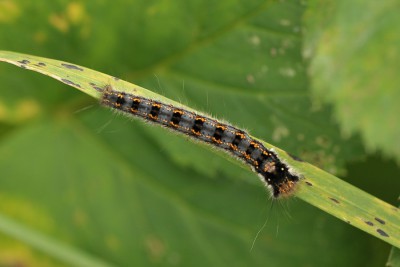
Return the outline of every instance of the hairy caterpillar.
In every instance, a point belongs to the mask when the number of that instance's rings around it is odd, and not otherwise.
[[[235,127],[211,118],[175,106],[132,94],[113,90],[111,86],[107,86],[104,90],[101,100],[101,104],[126,114],[141,118],[163,126],[173,130],[187,135],[229,152],[251,166],[252,170],[259,174],[260,179],[268,186],[274,198],[290,195],[294,191],[296,184],[299,180],[299,176],[292,172],[287,165],[280,160],[275,152],[267,148],[260,142],[251,137],[248,133]]]

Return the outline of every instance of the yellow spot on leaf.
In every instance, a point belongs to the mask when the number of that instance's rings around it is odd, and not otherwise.
[[[252,74],[248,74],[246,77],[247,82],[251,84],[254,84],[255,83],[255,79],[253,75]]]
[[[38,103],[35,101],[30,99],[26,99],[21,101],[17,104],[16,109],[15,119],[18,121],[24,121],[28,119],[32,118],[38,115],[40,111],[40,107]]]
[[[15,22],[18,17],[20,16],[21,12],[20,8],[19,7],[14,1],[8,0],[4,0],[0,1],[0,23],[10,23]]]
[[[71,23],[76,25],[82,23],[86,16],[86,14],[84,6],[83,7],[82,3],[76,2],[70,2],[67,7],[66,14],[68,19]]]
[[[59,31],[63,33],[64,33],[68,32],[69,28],[69,24],[65,16],[57,14],[51,14],[49,18],[49,21],[50,25],[51,25]]]
[[[40,107],[38,103],[34,100],[30,99],[24,99],[19,102],[13,107],[8,106],[1,102],[0,103],[0,121],[4,121],[14,123],[14,124],[22,122],[37,116],[40,112]]]
[[[47,36],[46,32],[42,31],[38,31],[34,33],[33,38],[34,41],[39,44],[43,44],[47,39],[48,36]]]
[[[30,246],[19,241],[4,235],[0,234],[0,266],[5,267],[19,266],[24,267],[36,266],[45,267],[56,266],[60,267],[66,265],[62,265],[50,258],[33,250]]]
[[[145,240],[145,246],[147,250],[151,260],[154,262],[158,262],[165,256],[166,250],[164,243],[157,237],[153,236],[148,236]]]
[[[49,15],[49,22],[52,26],[58,30],[63,33],[67,33],[72,26],[79,26],[80,37],[85,38],[90,35],[91,26],[90,28],[89,18],[86,12],[85,7],[82,3],[78,2],[72,2],[67,5],[65,9],[62,13]]]
[[[287,19],[282,19],[279,21],[280,25],[285,26],[290,26],[291,25],[291,21]]]
[[[291,78],[295,76],[296,74],[296,70],[293,69],[289,67],[287,68],[281,68],[279,71],[281,75],[287,77]]]
[[[289,134],[289,129],[283,126],[279,126],[275,128],[273,132],[272,137],[274,141],[278,142],[283,138],[288,136]]]
[[[117,251],[120,247],[120,242],[116,236],[114,235],[107,235],[105,239],[106,246],[111,250],[113,251]]]
[[[7,109],[5,105],[1,102],[0,103],[0,121],[4,121],[9,117]]]
[[[0,193],[0,212],[5,214],[18,220],[22,221],[26,224],[39,229],[53,230],[55,223],[45,210],[41,209],[40,205],[36,205],[30,200],[26,200],[21,197],[12,196],[4,193]]]
[[[251,36],[249,40],[251,44],[253,44],[255,46],[259,46],[261,42],[261,40],[259,36],[255,35],[254,35],[252,36]]]
[[[84,226],[87,225],[88,219],[87,213],[81,209],[80,210],[79,208],[75,210],[73,215],[73,219],[76,225],[80,226]]]

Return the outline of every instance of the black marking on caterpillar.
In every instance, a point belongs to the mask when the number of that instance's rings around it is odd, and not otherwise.
[[[251,137],[248,133],[235,127],[185,109],[151,99],[119,91],[112,90],[111,86],[107,86],[104,90],[101,100],[101,104],[126,114],[141,118],[154,123],[159,124],[173,130],[187,135],[224,150],[237,157],[241,160],[250,165],[253,170],[258,174],[260,178],[268,187],[275,198],[292,195],[300,178],[300,177],[292,171],[290,167],[281,161],[273,150],[267,148],[260,142]]]

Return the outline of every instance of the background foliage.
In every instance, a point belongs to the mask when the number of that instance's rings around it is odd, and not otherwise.
[[[256,266],[268,263],[274,266],[371,266],[384,265],[390,247],[299,201],[287,201],[270,209],[271,203],[255,175],[224,155],[158,128],[117,116],[101,108],[89,97],[55,81],[2,64],[0,70],[2,85],[0,92],[0,214],[29,229],[73,248],[75,252],[95,259],[109,266],[222,266],[228,263],[233,266]],[[312,87],[316,93],[326,90],[322,81],[347,81],[349,74],[339,75],[324,65],[307,76],[307,66],[310,61],[312,71],[325,57],[330,43],[316,38],[324,33],[327,21],[336,29],[335,23],[353,23],[334,4],[325,6],[325,10],[315,3],[308,6],[294,1],[112,1],[44,1],[0,1],[0,44],[2,50],[11,50],[74,62],[130,81],[250,130],[254,136],[258,136],[329,171],[347,175],[348,181],[393,204],[398,192],[398,167],[392,162],[382,160],[377,154],[367,157],[359,137],[342,134],[332,114],[341,108],[333,97],[333,108],[310,96]],[[44,253],[34,245],[30,246],[10,237],[10,233],[2,231],[0,265],[11,266],[17,262],[32,266],[64,266],[74,261],[61,262],[56,253]],[[398,141],[388,128],[375,125],[389,140]],[[255,235],[268,217],[268,222],[250,252]],[[371,78],[367,71],[360,71],[354,67],[357,76]],[[336,20],[321,16],[320,10],[325,14],[338,15]],[[381,43],[370,49],[383,50],[385,43]],[[370,21],[380,21],[380,17],[372,13]],[[308,52],[308,62],[303,60],[302,51]],[[383,73],[386,67],[378,63]],[[378,140],[374,148],[381,147]]]
[[[311,1],[306,18],[308,33],[305,39],[306,49],[312,57],[310,69],[314,92],[319,97],[332,104],[335,109],[335,115],[341,124],[344,133],[360,132],[369,151],[380,150],[387,155],[394,156],[398,159],[400,155],[400,127],[398,123],[399,106],[397,101],[400,97],[398,74],[400,53],[400,35],[394,26],[398,21],[399,2],[388,0],[379,2],[369,1],[345,1],[337,3],[333,1],[321,4],[317,1]]]

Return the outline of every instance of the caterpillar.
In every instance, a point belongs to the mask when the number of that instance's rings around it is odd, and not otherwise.
[[[137,117],[166,127],[174,131],[182,133],[194,138],[226,151],[249,165],[253,171],[257,173],[263,183],[264,182],[274,198],[291,195],[295,189],[296,185],[300,178],[290,169],[288,165],[281,161],[272,149],[268,149],[260,142],[253,138],[245,131],[212,118],[189,111],[181,107],[177,107],[144,97],[120,91],[113,90],[111,86],[107,85],[104,90],[101,99],[101,105],[105,106],[131,116]]]

